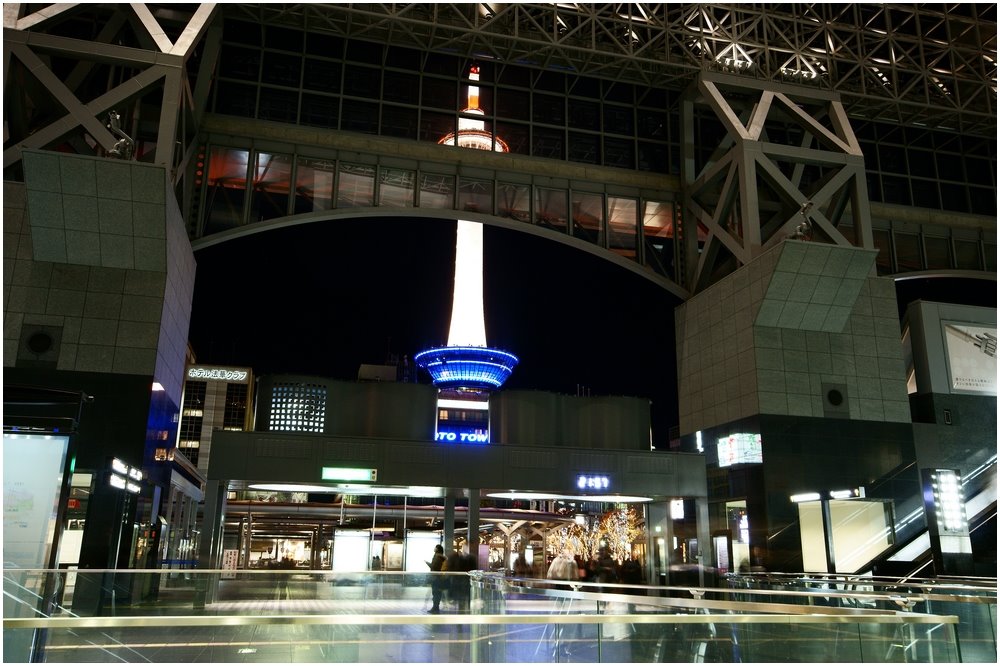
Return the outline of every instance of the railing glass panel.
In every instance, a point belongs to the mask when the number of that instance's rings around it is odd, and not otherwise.
[[[689,589],[573,584],[505,578],[495,574],[436,574],[449,582],[442,614],[429,614],[431,574],[306,571],[9,571],[5,571],[4,661],[95,662],[434,662],[491,663],[574,662],[870,662],[903,661],[954,662],[964,655],[956,638],[954,617],[872,608],[805,608],[790,596],[771,591],[776,604],[730,598],[695,599]],[[736,591],[714,590],[731,596]]]

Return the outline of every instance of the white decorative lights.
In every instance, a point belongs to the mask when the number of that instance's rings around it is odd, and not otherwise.
[[[952,533],[960,533],[967,530],[967,522],[964,507],[964,497],[960,478],[956,470],[938,469],[931,474],[931,483],[938,526],[941,532]]]

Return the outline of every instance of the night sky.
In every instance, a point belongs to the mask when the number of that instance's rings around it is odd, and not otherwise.
[[[207,248],[195,254],[198,265],[190,337],[199,363],[251,366],[256,374],[302,374],[355,381],[360,363],[384,363],[389,353],[410,356],[428,347],[447,343],[454,269],[455,221],[418,218],[366,218],[309,224],[269,231]],[[680,301],[648,280],[587,253],[530,234],[485,226],[485,291],[486,331],[489,344],[515,353],[522,359],[504,387],[576,394],[578,385],[588,388],[591,395],[629,395],[652,399],[654,444],[665,449],[670,427],[677,424],[677,413],[673,310]],[[429,378],[421,372],[420,381],[429,383]]]

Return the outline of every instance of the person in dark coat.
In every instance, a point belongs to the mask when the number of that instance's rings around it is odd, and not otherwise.
[[[470,578],[466,575],[451,576],[449,593],[452,601],[457,605],[459,613],[468,613],[470,604]],[[475,562],[471,555],[453,551],[447,558],[446,568],[450,572],[468,572],[474,568]]]
[[[445,576],[432,576],[431,582],[432,598],[432,606],[428,612],[433,613],[439,613],[441,598],[447,582]],[[439,544],[434,547],[434,554],[431,561],[426,562],[431,572],[441,572],[446,560],[443,553],[443,547]]]

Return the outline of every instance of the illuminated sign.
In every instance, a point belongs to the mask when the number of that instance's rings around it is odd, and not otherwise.
[[[435,436],[435,440],[441,442],[458,442],[481,443],[489,443],[489,434],[478,432],[466,432],[444,431],[439,430]]]
[[[322,467],[321,479],[325,480],[338,481],[351,481],[374,482],[377,478],[377,469],[350,468],[332,467]]]
[[[670,500],[670,514],[672,519],[679,520],[684,520],[684,500],[682,499]]]
[[[960,477],[954,470],[944,469],[936,469],[931,475],[931,483],[938,527],[940,532],[949,533],[964,533],[968,527],[965,513],[964,500]]]
[[[605,490],[609,489],[610,483],[608,477],[603,475],[593,475],[581,474],[577,476],[576,486],[581,490]]]
[[[111,460],[111,473],[109,477],[109,485],[117,489],[126,490],[131,493],[136,494],[140,493],[142,487],[137,483],[142,481],[143,477],[143,473],[140,469],[132,467],[116,457]]]
[[[248,376],[248,372],[244,370],[221,368],[197,367],[189,367],[187,374],[188,379],[240,382],[246,381]]]
[[[762,463],[762,446],[760,434],[742,433],[735,433],[717,440],[718,458],[718,467],[727,467],[735,464]]]

